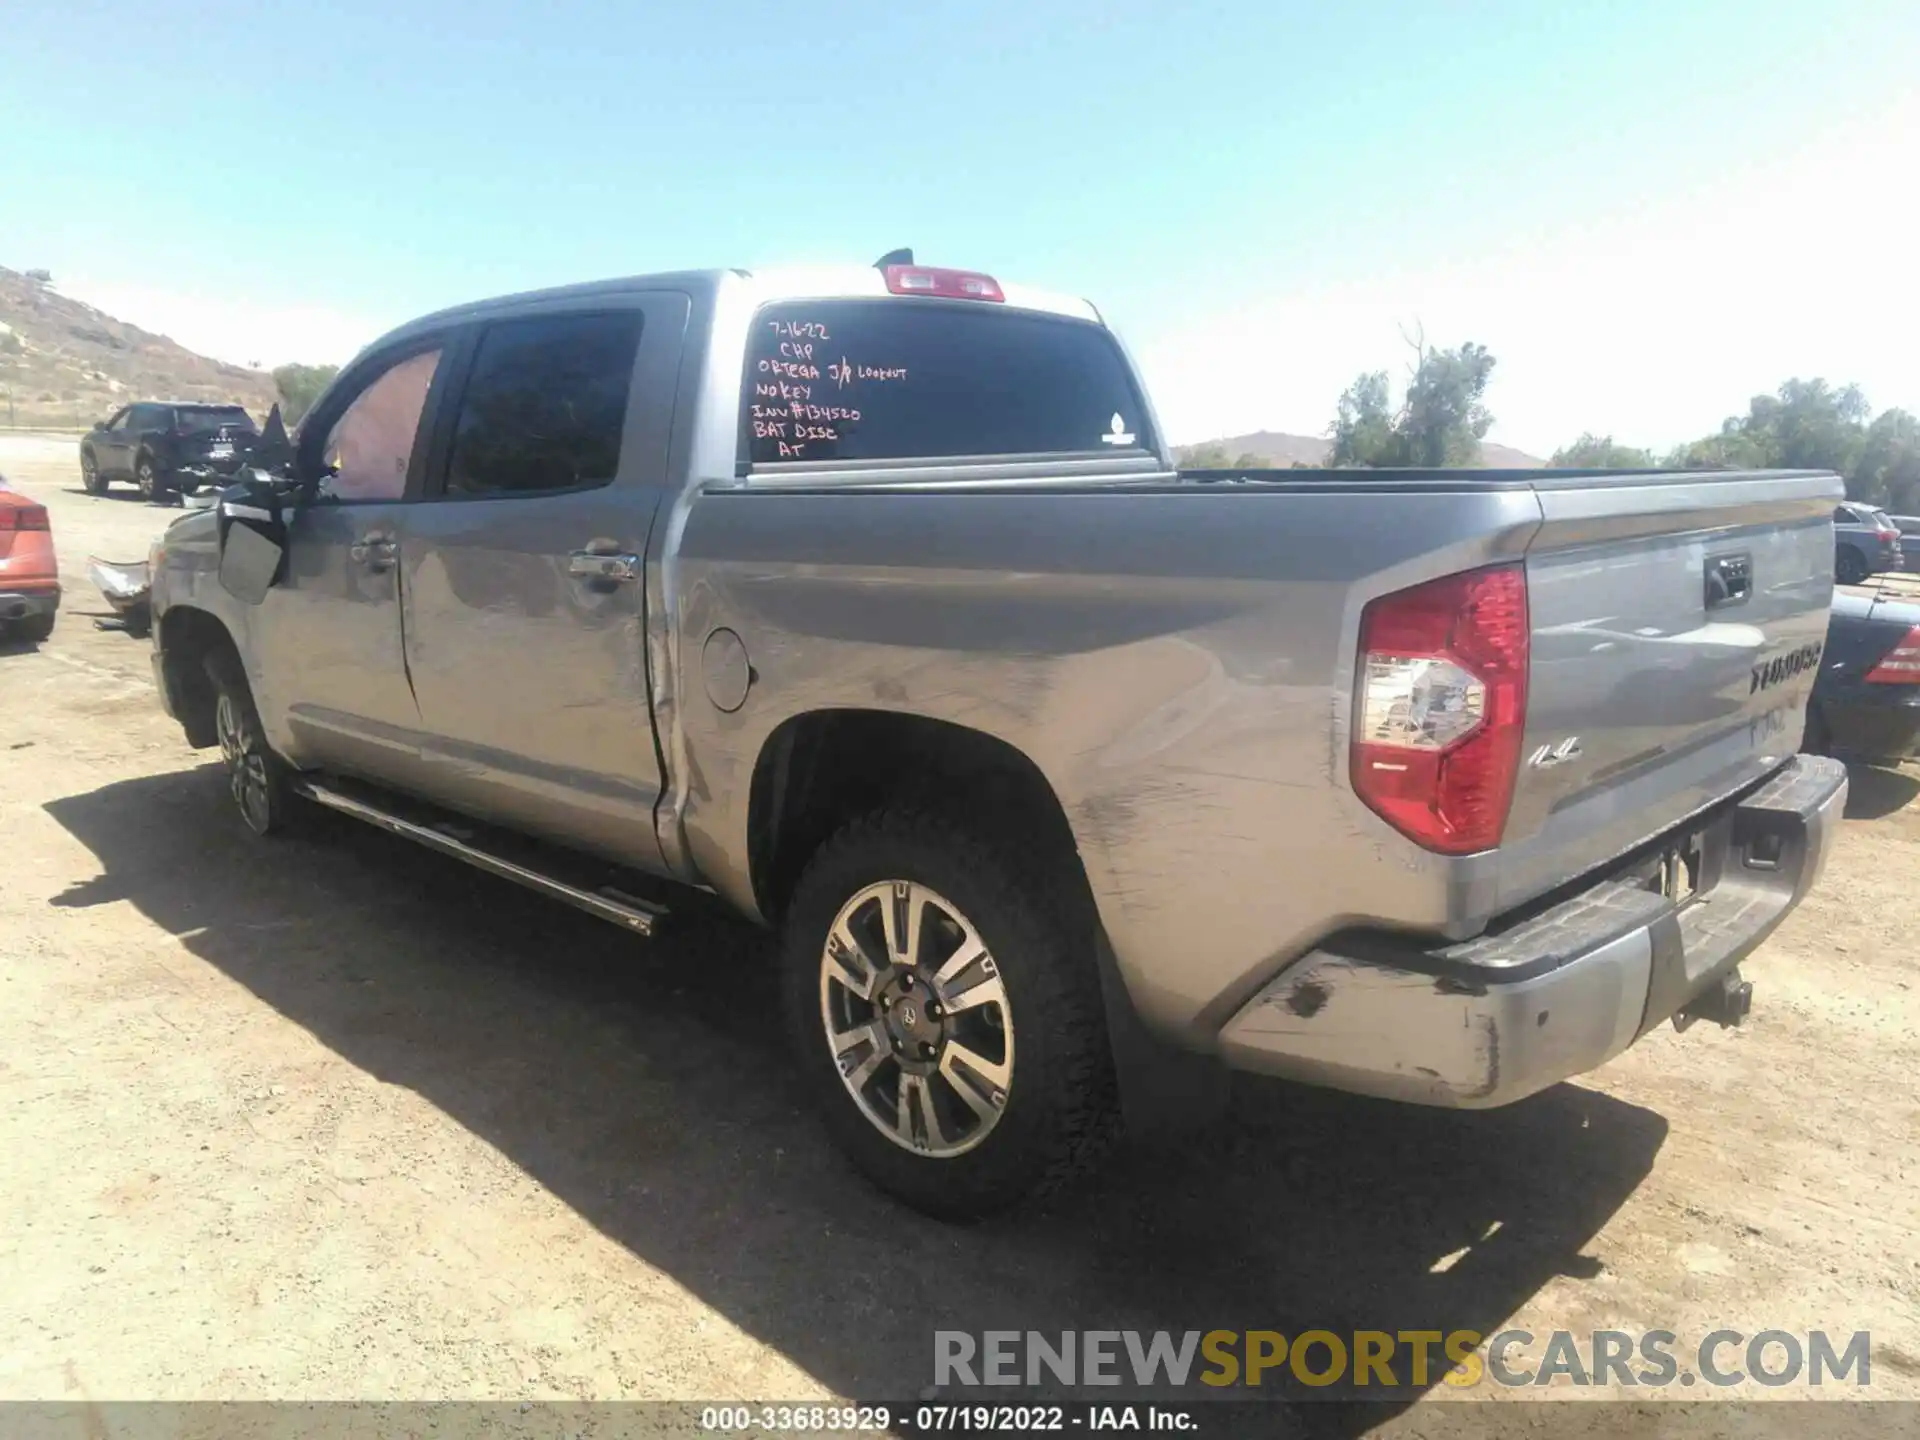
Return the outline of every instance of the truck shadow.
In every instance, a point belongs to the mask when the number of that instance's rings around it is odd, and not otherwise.
[[[1904,809],[1920,791],[1920,778],[1903,768],[1883,767],[1856,762],[1849,764],[1849,789],[1844,816],[1849,819],[1879,819]]]
[[[1238,1082],[1226,1120],[1176,1148],[1124,1154],[1095,1182],[1050,1204],[965,1229],[928,1222],[868,1188],[844,1166],[811,1116],[799,1110],[779,1033],[766,937],[730,919],[700,914],[651,944],[351,821],[317,814],[309,837],[265,846],[242,835],[214,766],[117,783],[50,803],[46,810],[98,857],[103,873],[53,899],[62,908],[125,901],[362,1071],[416,1092],[515,1162],[604,1233],[844,1396],[911,1401],[932,1383],[935,1330],[1256,1329],[1494,1330],[1554,1276],[1599,1273],[1585,1246],[1647,1174],[1668,1128],[1659,1115],[1568,1085],[1501,1112],[1464,1114],[1408,1109],[1259,1081]],[[1314,1405],[1313,1428],[1356,1432],[1384,1415]]]

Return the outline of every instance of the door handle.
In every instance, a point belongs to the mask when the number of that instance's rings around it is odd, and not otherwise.
[[[1752,564],[1750,552],[1741,552],[1736,554],[1713,557],[1706,562],[1704,576],[1704,608],[1710,610],[1741,604],[1749,598],[1752,588]]]
[[[395,541],[388,537],[370,536],[362,540],[354,542],[349,548],[350,557],[356,562],[373,571],[382,571],[391,568],[395,560],[397,546]]]
[[[633,581],[639,577],[642,567],[640,558],[632,554],[606,554],[587,551],[575,551],[570,554],[568,561],[568,573],[572,578],[616,583]]]

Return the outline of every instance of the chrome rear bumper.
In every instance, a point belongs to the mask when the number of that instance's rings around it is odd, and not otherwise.
[[[1365,934],[1337,937],[1289,966],[1237,1013],[1221,1033],[1221,1052],[1231,1065],[1349,1091],[1432,1105],[1480,1109],[1509,1103],[1606,1062],[1651,1028],[1704,998],[1786,917],[1819,878],[1848,794],[1845,766],[1831,759],[1798,755],[1759,788],[1687,824],[1683,833],[1700,833],[1701,870],[1697,892],[1680,904],[1621,877],[1602,880],[1500,931],[1465,943],[1424,949],[1391,938]]]

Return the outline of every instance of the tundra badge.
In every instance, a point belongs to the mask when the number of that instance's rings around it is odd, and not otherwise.
[[[1817,667],[1823,648],[1823,642],[1816,641],[1803,645],[1792,651],[1771,661],[1752,668],[1749,695],[1753,694]]]

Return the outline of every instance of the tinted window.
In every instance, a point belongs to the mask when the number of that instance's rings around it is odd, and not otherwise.
[[[503,322],[488,326],[480,341],[459,410],[447,480],[448,494],[491,494],[575,489],[608,483],[616,472],[642,318],[636,311],[613,314],[560,316]]]
[[[245,410],[237,406],[192,406],[177,409],[178,427],[184,433],[211,433],[223,427],[253,431],[252,419]]]
[[[1836,523],[1847,524],[1859,523],[1857,517],[1845,507],[1836,507],[1833,518]]]
[[[133,407],[129,422],[130,427],[142,429],[165,428],[170,424],[170,418],[166,407],[150,404],[138,404]]]
[[[346,501],[397,500],[404,496],[411,458],[420,420],[441,352],[436,349],[408,357],[391,366],[360,391],[328,432],[322,453],[325,465],[333,472],[327,489],[333,497]]]
[[[758,313],[749,346],[742,420],[742,452],[753,464],[1076,453],[1123,453],[1155,444],[1129,371],[1109,333],[1094,324],[1017,312],[984,303],[877,300],[778,304]]]

